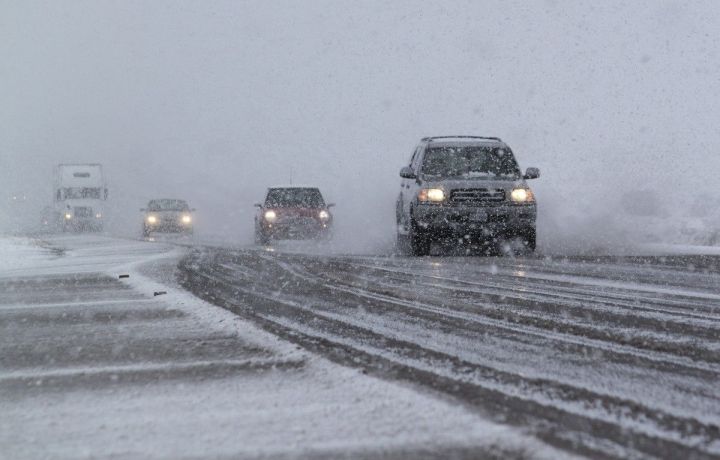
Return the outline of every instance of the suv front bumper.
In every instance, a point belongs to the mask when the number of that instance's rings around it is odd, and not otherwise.
[[[529,231],[534,231],[537,213],[536,205],[469,206],[444,204],[439,205],[431,204],[416,204],[413,209],[413,220],[419,231],[440,236],[462,236],[473,234],[485,236],[492,235],[521,235]]]
[[[317,220],[304,219],[304,221],[268,223],[264,221],[260,227],[260,233],[266,237],[278,239],[310,239],[321,238],[330,234],[332,226],[330,222],[324,222]]]

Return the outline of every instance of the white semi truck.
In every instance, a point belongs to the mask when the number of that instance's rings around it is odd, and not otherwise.
[[[60,164],[54,170],[54,219],[59,231],[102,231],[105,217],[105,203],[108,198],[108,190],[101,164]]]

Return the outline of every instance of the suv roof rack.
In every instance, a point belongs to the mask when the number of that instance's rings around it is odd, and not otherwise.
[[[454,136],[441,136],[425,137],[421,139],[421,141],[430,142],[434,140],[443,139],[462,138],[491,140],[501,142],[503,141],[498,137],[471,136],[461,135],[456,135]]]

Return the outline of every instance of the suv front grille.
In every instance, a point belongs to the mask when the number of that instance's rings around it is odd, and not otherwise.
[[[457,203],[462,203],[473,204],[478,203],[501,202],[505,200],[505,189],[469,188],[467,189],[458,189],[451,191],[450,197],[450,201]]]
[[[88,207],[75,207],[74,210],[74,215],[79,218],[85,218],[92,217],[92,208]]]

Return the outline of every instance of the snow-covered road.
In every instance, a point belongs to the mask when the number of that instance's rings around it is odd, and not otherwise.
[[[52,237],[46,240],[0,239],[0,459],[45,458],[433,458],[537,457],[554,458],[564,455],[520,429],[492,421],[473,408],[423,387],[366,375],[365,369],[338,365],[260,329],[234,314],[205,302],[180,289],[174,282],[177,261],[187,250],[170,245],[92,236]],[[229,260],[241,286],[246,276],[257,276],[261,264],[292,277],[318,277],[301,264],[291,263],[295,274],[254,252],[246,269],[238,259]],[[255,279],[271,298],[280,286],[270,287],[274,281]],[[288,321],[293,328],[313,327],[305,322],[277,316],[277,322]],[[194,284],[207,298],[215,294]],[[307,308],[323,297],[319,294]]]
[[[387,378],[441,391],[496,420],[531,429],[537,436],[574,453],[615,457],[715,458],[720,455],[720,257],[704,256],[495,259],[485,258],[314,256],[270,250],[203,250],[197,250],[181,263],[184,285],[209,301],[217,303],[271,331],[335,361]]]

